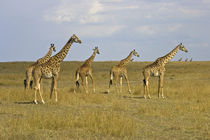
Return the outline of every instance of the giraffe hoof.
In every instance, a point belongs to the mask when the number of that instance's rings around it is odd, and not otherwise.
[[[35,99],[34,102],[35,104],[39,104],[38,103]]]
[[[108,90],[103,93],[108,94],[111,92]]]
[[[144,95],[144,99],[147,99],[146,95],[145,97]]]
[[[45,104],[45,102],[46,101],[42,100],[42,103]]]

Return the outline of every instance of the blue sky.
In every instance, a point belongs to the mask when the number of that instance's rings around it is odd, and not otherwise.
[[[101,54],[96,57],[96,61],[120,60],[127,56],[131,50],[135,49],[140,54],[140,58],[134,58],[135,61],[153,61],[157,58],[164,55],[173,49],[177,45],[182,42],[188,50],[188,53],[180,52],[172,59],[176,60],[182,57],[199,61],[210,60],[210,0],[149,0],[70,0],[38,0],[34,1],[30,0],[0,0],[0,62],[13,61],[35,61],[46,54],[51,43],[55,44],[57,52],[63,47],[66,42],[74,33],[82,40],[83,44],[73,44],[65,60],[70,61],[81,61],[88,58],[92,53],[92,49],[98,45]]]

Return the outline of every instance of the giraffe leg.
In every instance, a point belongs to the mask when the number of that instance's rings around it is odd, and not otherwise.
[[[34,90],[34,100],[35,104],[38,104],[36,94],[37,96],[37,91],[39,88],[39,84],[40,78],[36,79],[38,78],[34,78],[35,83]]]
[[[159,78],[158,81],[158,98],[162,98],[160,96],[160,76],[157,78]]]
[[[148,79],[144,79],[143,81],[144,89],[144,97],[146,100],[147,96],[150,100],[151,98],[149,91],[149,84]]]
[[[86,89],[86,93],[88,93],[88,76],[86,74],[85,79],[85,83]]]
[[[146,87],[147,95],[150,100],[151,98],[149,90],[149,84],[147,80]]]
[[[75,79],[74,93],[76,93],[76,89],[80,88],[79,87],[79,79],[80,75],[78,71],[76,71],[75,77],[76,81]]]
[[[57,102],[58,101],[57,96],[57,85],[58,75],[55,75],[54,78],[54,87],[53,87],[55,94],[55,101]]]
[[[28,87],[29,83],[28,81],[30,80],[27,78],[24,80],[25,92],[27,94],[29,90],[29,85]]]
[[[81,78],[82,82],[81,81],[82,86],[86,93],[87,93],[86,86],[84,84],[85,78],[86,78],[84,74],[81,74]]]
[[[126,80],[128,88],[128,92],[131,93],[130,83],[129,82],[128,78],[127,73],[124,73],[124,76]]]
[[[26,74],[26,79],[24,80],[25,92],[26,94],[28,92],[29,88],[29,87],[31,84],[32,74],[32,70],[33,70],[30,66],[28,69],[27,67]]]
[[[89,75],[90,76],[92,83],[93,91],[95,94],[95,85],[94,80],[92,74],[92,73],[91,71]]]
[[[115,75],[114,82],[115,86],[115,90],[117,91],[118,94],[118,85],[119,75]]]
[[[120,78],[120,93],[122,93],[122,75]]]
[[[37,104],[38,104],[36,96],[37,92],[37,89],[35,89],[34,94],[34,103]]]
[[[148,97],[150,100],[151,98],[149,91],[149,83],[150,82],[146,81],[145,90],[146,90],[144,98],[146,99]]]
[[[29,90],[30,81],[30,77],[29,76],[26,80],[26,82],[25,89],[28,90]]]
[[[143,77],[144,77],[143,81],[144,89],[144,98],[146,99],[148,95],[148,98],[151,98],[149,91],[149,83],[150,71],[146,70],[144,70],[143,73]]]
[[[50,95],[50,99],[52,99],[52,95],[54,91],[54,78],[53,76],[51,83],[51,88]]]
[[[160,73],[159,80],[158,94],[158,97],[160,98],[162,98],[160,97],[165,98],[163,92],[163,83],[164,73]]]
[[[39,86],[38,84],[38,89],[42,103],[45,104],[45,103],[42,96],[41,85],[42,79],[40,77]]]
[[[146,84],[147,82],[144,78],[143,82],[144,90],[144,98],[146,99],[147,98],[146,93],[147,95],[146,91],[147,93],[146,88]]]
[[[52,94],[55,93],[55,100],[57,103],[57,82],[58,76],[56,75],[52,78],[51,87],[50,100],[52,98]]]
[[[114,76],[112,71],[110,71],[110,77],[109,86],[108,93],[109,93],[111,85],[113,84],[113,78]]]
[[[30,83],[28,72],[29,74],[29,70],[27,68],[26,73],[26,79],[24,81],[25,90],[28,90],[29,88],[29,81]]]

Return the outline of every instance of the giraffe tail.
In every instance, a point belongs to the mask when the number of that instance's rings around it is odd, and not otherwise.
[[[33,84],[33,80],[31,80],[30,83],[30,87],[32,90]]]
[[[80,85],[79,82],[79,73],[77,71],[75,75],[76,79],[76,86],[78,89]]]
[[[110,71],[110,80],[109,84],[112,85],[113,83],[113,73],[114,72]]]
[[[146,86],[146,80],[144,78],[143,81],[144,86]]]
[[[24,79],[24,88],[26,89],[28,86],[27,82],[28,80],[28,70],[27,68],[25,75],[26,73],[26,79]]]
[[[25,78],[24,80],[24,88],[26,89],[27,84],[26,86],[27,83]]]

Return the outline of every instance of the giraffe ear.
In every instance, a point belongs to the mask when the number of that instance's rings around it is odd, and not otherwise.
[[[134,50],[135,52],[135,49]]]
[[[182,43],[179,44],[182,45]]]

